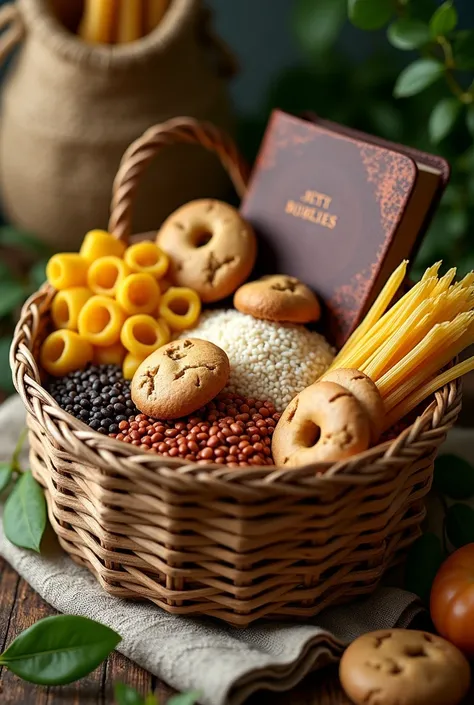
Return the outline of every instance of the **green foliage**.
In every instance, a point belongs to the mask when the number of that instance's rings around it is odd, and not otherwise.
[[[392,23],[387,30],[387,37],[390,43],[395,47],[403,51],[413,50],[421,47],[428,43],[430,39],[430,33],[428,25],[420,20],[405,18],[400,18]]]
[[[446,137],[451,131],[461,110],[461,104],[457,98],[452,97],[450,98],[444,98],[439,101],[434,108],[431,114],[428,126],[430,136],[433,143],[437,144]]]
[[[446,521],[445,525],[447,537],[455,548],[459,548],[469,543],[474,543],[474,510],[466,504],[456,503],[449,507],[446,516]]]
[[[442,63],[434,59],[418,59],[413,62],[404,69],[400,74],[395,84],[394,91],[394,96],[398,98],[412,96],[424,90],[440,78],[444,71]]]
[[[409,551],[405,567],[405,588],[417,595],[427,604],[429,601],[429,597],[433,580],[445,557],[443,551],[439,538],[434,533],[426,533],[414,542]]]
[[[320,0],[316,3],[312,0],[297,0],[294,5],[293,14],[293,28],[299,39],[301,48],[310,59],[316,59],[327,51],[337,38],[346,19],[346,0]]]
[[[474,497],[474,467],[469,463],[460,457],[450,454],[446,454],[438,457],[435,461],[433,487],[442,494],[454,500],[466,500]]]
[[[0,493],[6,489],[10,483],[12,479],[13,471],[11,463],[0,463]]]
[[[39,552],[41,540],[46,526],[46,504],[42,488],[33,477],[29,470],[20,477],[5,504],[3,520],[3,525],[6,537],[17,546]]]
[[[20,634],[0,657],[0,664],[8,667],[11,671],[25,680],[40,685],[63,685],[79,680],[97,668],[122,639],[116,632],[106,626],[84,617],[61,615],[42,619]]]
[[[349,17],[353,24],[359,28],[365,30],[374,30],[383,27],[392,17],[394,10],[394,4],[392,0],[348,0]]]
[[[9,361],[9,352],[14,324],[21,306],[25,299],[41,286],[45,280],[45,266],[52,253],[51,249],[33,235],[10,226],[1,226],[0,232],[0,392],[11,394],[14,390],[12,382]]]
[[[153,694],[149,694],[145,698],[135,689],[122,683],[116,683],[114,690],[116,705],[159,705],[158,701]],[[191,691],[191,692],[179,694],[170,698],[167,702],[167,705],[195,705],[200,694],[198,691]]]
[[[430,28],[432,36],[435,38],[446,35],[453,31],[457,24],[457,12],[453,5],[453,1],[449,0],[443,3],[434,13],[430,21]]]

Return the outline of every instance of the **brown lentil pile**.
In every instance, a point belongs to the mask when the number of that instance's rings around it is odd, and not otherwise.
[[[280,416],[271,402],[264,402],[231,393],[222,393],[212,401],[191,416],[171,421],[159,421],[141,414],[119,423],[119,433],[111,433],[110,437],[126,442],[145,450],[150,450],[162,455],[184,459],[202,464],[217,463],[233,467],[256,465],[273,465],[271,450],[271,438]]]

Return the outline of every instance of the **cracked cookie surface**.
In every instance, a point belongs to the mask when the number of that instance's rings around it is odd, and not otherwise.
[[[412,630],[388,629],[366,634],[355,640],[346,650],[341,660],[339,673],[342,685],[347,694],[356,705],[456,705],[461,702],[469,687],[470,679],[470,670],[468,662],[458,649],[442,638],[430,633]]]
[[[224,387],[228,380],[230,369],[228,357],[222,349],[210,342],[198,339],[187,338],[168,343],[157,350],[142,363],[133,377],[131,389],[132,399],[139,410],[146,415],[159,419],[173,419],[189,415],[213,399]]]
[[[370,425],[369,420],[361,405],[353,395],[340,385],[333,382],[317,382],[301,391],[287,407],[276,427],[272,440],[272,452],[276,464],[289,468],[315,463],[336,462],[368,449],[370,438]]]
[[[320,303],[314,293],[304,284],[294,277],[279,274],[266,276],[260,279],[243,285],[234,294],[234,305],[236,309],[243,313],[251,315],[256,318],[280,322],[306,323],[319,320],[321,313]]]
[[[244,220],[236,209],[226,203],[211,199],[201,199],[186,204],[171,214],[162,226],[157,236],[157,244],[170,258],[170,274],[177,285],[193,288],[204,302],[214,302],[229,296],[248,278],[254,265],[256,257],[256,240],[252,227]]]

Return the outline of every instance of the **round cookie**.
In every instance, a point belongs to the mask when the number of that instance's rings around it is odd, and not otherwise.
[[[243,285],[234,294],[234,305],[236,309],[243,313],[251,315],[256,318],[280,322],[306,323],[319,320],[321,313],[319,301],[311,290],[297,279],[286,275],[277,274],[264,277],[260,279]]]
[[[340,662],[339,674],[343,688],[356,705],[440,705],[458,705],[468,690],[470,682],[470,668],[468,662],[458,649],[440,637],[423,632],[399,629],[387,629],[366,634],[355,640],[345,651]]]
[[[340,369],[335,369],[323,375],[322,380],[333,382],[340,385],[349,391],[357,400],[363,408],[369,419],[371,427],[371,445],[376,444],[382,432],[384,423],[385,411],[384,403],[376,385],[368,376],[356,369],[348,368],[342,368]]]
[[[286,408],[274,431],[272,439],[272,451],[275,464],[287,467],[295,467],[313,463],[336,462],[365,450],[369,447],[370,435],[370,426],[369,421],[362,407],[352,394],[339,385],[332,382],[317,382],[301,391]]]
[[[161,347],[142,362],[132,379],[131,392],[132,400],[142,413],[160,419],[173,419],[189,415],[212,400],[223,388],[228,380],[230,369],[228,357],[224,351],[212,343],[203,340],[186,338],[169,343]]]
[[[194,289],[204,302],[215,302],[232,294],[250,275],[256,259],[256,240],[253,229],[232,206],[217,200],[203,199],[189,202],[170,215],[159,230],[156,241],[158,245],[170,258],[170,276],[177,285]]]

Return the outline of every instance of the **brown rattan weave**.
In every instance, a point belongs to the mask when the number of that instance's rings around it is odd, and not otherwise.
[[[235,468],[196,465],[156,455],[98,434],[60,408],[43,387],[35,355],[48,319],[53,292],[47,285],[25,302],[10,355],[15,385],[27,409],[33,474],[45,488],[50,520],[63,548],[78,562],[88,566],[109,593],[126,598],[147,598],[172,614],[213,616],[242,627],[261,617],[310,617],[329,605],[372,592],[388,566],[401,558],[418,534],[425,511],[423,500],[431,485],[434,456],[461,409],[461,384],[455,381],[439,391],[419,418],[396,439],[333,466],[312,466],[288,470],[277,468]],[[142,170],[163,145],[179,142],[199,143],[218,153],[241,193],[245,189],[246,173],[233,144],[213,127],[178,118],[148,131],[125,155],[115,183],[110,228],[119,238],[130,236],[132,199]]]

